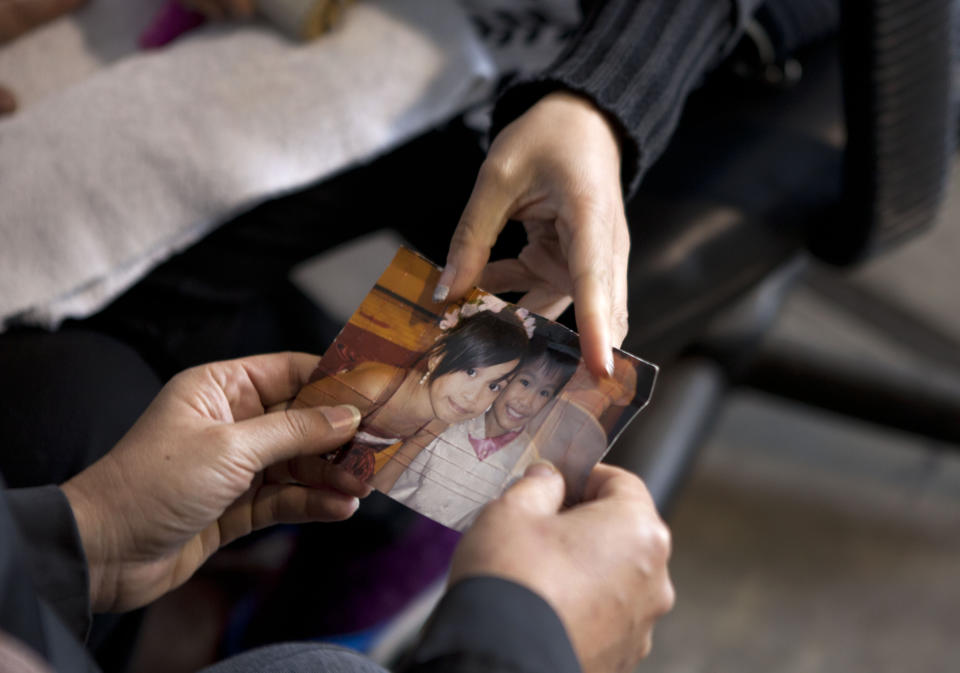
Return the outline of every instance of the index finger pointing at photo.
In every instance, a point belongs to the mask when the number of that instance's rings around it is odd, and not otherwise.
[[[570,269],[573,275],[575,316],[580,339],[581,351],[588,370],[596,377],[613,376],[613,360],[611,340],[609,330],[609,304],[600,275],[595,269],[588,269],[578,273]]]
[[[613,359],[610,323],[613,284],[612,279],[614,255],[611,242],[602,224],[593,213],[588,211],[578,215],[573,221],[567,222],[567,230],[573,232],[569,240],[568,255],[569,270],[572,283],[575,314],[583,358],[589,371],[597,378],[613,375]]]

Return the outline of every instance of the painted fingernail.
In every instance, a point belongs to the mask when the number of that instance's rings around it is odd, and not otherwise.
[[[541,458],[533,462],[525,469],[524,476],[529,477],[548,477],[559,473],[556,467],[549,461]]]
[[[456,269],[448,264],[442,271],[433,295],[433,302],[438,303],[445,301],[450,291],[450,287],[456,275]]]
[[[321,410],[334,430],[339,431],[349,429],[357,426],[361,419],[361,415],[358,409],[351,405],[342,405],[334,407],[325,407]]]

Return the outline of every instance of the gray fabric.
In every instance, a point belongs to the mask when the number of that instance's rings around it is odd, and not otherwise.
[[[204,669],[200,673],[362,673],[388,673],[385,669],[358,653],[340,646],[318,643],[286,643],[258,648],[230,658]]]
[[[129,52],[114,61],[103,61],[104,45],[92,29],[134,37],[157,9],[157,0],[100,0],[0,49],[0,80],[16,93],[20,109],[0,122],[0,320],[52,328],[68,317],[86,317],[101,308],[164,260],[203,237],[235,213],[368,160],[447,120],[487,94],[495,69],[462,9],[454,3],[423,0],[370,0],[354,3],[336,31],[307,45],[292,42],[260,22],[206,26],[160,50]],[[45,79],[48,88],[38,91],[37,79]]]
[[[11,489],[6,493],[11,514],[19,526],[27,562],[25,566],[39,595],[51,606],[76,638],[81,641],[86,640],[91,621],[88,572],[81,540],[70,504],[58,486],[50,485],[36,488]]]
[[[30,558],[29,547],[20,533],[20,528],[26,527],[23,521],[16,521],[8,505],[8,493],[5,483],[0,475],[0,630],[46,659],[52,669],[61,673],[95,673],[97,668],[80,643],[50,606],[45,603],[31,581],[29,567],[34,561]],[[65,560],[66,564],[83,562],[75,556],[78,550],[62,545],[63,529],[75,526],[72,520],[67,521],[67,517],[54,514],[52,523],[42,521],[43,516],[55,511],[56,507],[47,507],[37,500],[41,510],[35,513],[42,522],[38,527],[52,535],[51,546],[59,546],[66,555],[74,554],[74,561]],[[39,532],[31,529],[31,545],[39,544]],[[0,670],[7,671],[7,660],[0,656]],[[55,504],[57,498],[49,498]],[[72,534],[66,531],[67,538]]]
[[[524,586],[502,578],[478,576],[460,580],[450,587],[431,617],[417,646],[411,654],[403,673],[471,673],[478,671],[541,673],[579,673],[581,669],[569,638],[559,616],[542,597]]]

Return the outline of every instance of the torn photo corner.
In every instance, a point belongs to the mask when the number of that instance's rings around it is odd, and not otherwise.
[[[615,349],[613,377],[596,380],[582,362],[577,335],[573,331],[477,288],[459,301],[434,303],[433,296],[441,269],[410,249],[402,246],[317,365],[309,383],[301,389],[293,406],[354,404],[364,417],[352,442],[333,453],[332,461],[398,501],[455,530],[468,528],[484,505],[501,494],[534,460],[549,459],[565,477],[567,507],[581,501],[589,473],[621,432],[650,399],[657,374],[657,366]]]

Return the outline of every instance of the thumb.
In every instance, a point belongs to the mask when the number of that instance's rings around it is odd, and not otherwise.
[[[485,162],[481,167],[476,183],[451,240],[446,263],[438,281],[433,298],[435,302],[458,298],[467,292],[477,281],[489,258],[491,250],[507,221],[513,206],[514,196],[505,180]]]
[[[343,445],[353,436],[361,418],[360,410],[350,405],[342,405],[335,407],[313,407],[281,410],[245,420],[235,424],[236,443],[250,460],[254,461],[254,469],[258,472],[278,462],[303,455],[326,453]]]
[[[556,514],[562,505],[565,493],[565,485],[563,477],[557,469],[548,461],[541,459],[528,466],[523,477],[513,484],[503,496],[502,502],[511,508],[520,508],[532,514],[545,515]]]

